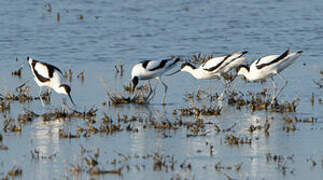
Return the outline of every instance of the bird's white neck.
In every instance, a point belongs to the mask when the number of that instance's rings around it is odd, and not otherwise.
[[[197,69],[190,66],[186,66],[180,70],[183,72],[188,72],[189,73],[197,79],[198,79],[197,76],[198,78],[198,74]]]
[[[252,81],[253,79],[250,72],[247,68],[243,67],[241,68],[240,68],[237,75],[243,75],[247,80]]]
[[[195,69],[190,66],[185,66],[181,71],[187,72],[191,74],[195,79],[212,79],[215,77],[211,76],[211,74],[201,68],[195,68]]]
[[[59,85],[60,86],[56,86],[53,88],[57,93],[62,94],[67,94],[65,88],[64,87]]]

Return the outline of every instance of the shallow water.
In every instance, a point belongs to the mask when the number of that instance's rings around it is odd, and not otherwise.
[[[264,111],[251,112],[247,107],[238,110],[225,104],[220,116],[199,117],[205,121],[215,123],[223,130],[235,124],[231,132],[217,133],[213,125],[205,126],[206,136],[186,137],[191,132],[184,127],[173,130],[159,130],[151,127],[143,128],[146,122],[136,122],[130,125],[138,128],[138,132],[121,131],[110,135],[99,133],[86,138],[60,139],[58,133],[59,129],[70,130],[74,135],[77,127],[87,128],[87,123],[82,119],[60,120],[45,122],[40,117],[22,126],[22,133],[0,131],[3,136],[3,143],[9,150],[0,150],[0,177],[4,177],[13,166],[22,168],[22,179],[53,179],[72,178],[89,179],[88,168],[76,175],[71,172],[71,168],[82,161],[81,146],[90,151],[85,153],[85,157],[91,157],[99,147],[99,168],[106,170],[121,168],[122,176],[111,174],[91,176],[96,179],[168,179],[175,177],[194,179],[224,179],[228,176],[237,179],[303,179],[308,177],[319,179],[323,171],[323,147],[321,142],[323,117],[322,113],[323,105],[318,103],[318,99],[322,97],[322,88],[317,88],[313,81],[320,81],[323,68],[321,58],[323,41],[322,36],[323,4],[318,0],[307,2],[299,0],[293,1],[262,1],[254,0],[246,2],[226,1],[104,1],[48,1],[52,7],[51,13],[46,10],[44,1],[0,1],[0,24],[0,51],[2,65],[0,69],[0,93],[15,92],[15,88],[28,80],[32,95],[37,97],[39,90],[26,63],[20,79],[10,73],[18,69],[28,56],[54,64],[64,71],[73,70],[72,95],[79,111],[89,110],[92,106],[98,108],[95,127],[99,127],[104,113],[108,114],[116,124],[117,115],[152,117],[157,122],[176,122],[180,116],[171,115],[175,108],[190,107],[190,102],[184,100],[186,94],[199,89],[220,92],[222,87],[220,81],[197,81],[187,74],[181,73],[163,80],[169,85],[165,108],[160,105],[162,90],[160,86],[152,103],[147,106],[132,105],[114,106],[102,106],[102,102],[108,101],[104,88],[99,79],[101,76],[113,92],[123,92],[123,85],[129,83],[131,66],[143,59],[159,59],[174,55],[191,56],[200,51],[206,54],[224,55],[234,51],[249,50],[247,55],[249,62],[261,56],[280,53],[289,47],[293,51],[303,50],[304,54],[290,67],[281,74],[290,81],[280,97],[280,101],[300,100],[295,113],[272,113]],[[8,117],[16,118],[25,108],[40,114],[61,107],[62,96],[52,92],[51,99],[53,105],[42,108],[40,101],[21,104],[16,102],[12,103],[10,113],[2,113],[1,124]],[[174,170],[154,169],[154,161],[152,157],[145,158],[135,158],[154,154],[155,152],[165,157],[168,166],[172,155],[176,161]],[[259,92],[271,83],[247,83],[238,79],[235,83],[235,90],[243,92]],[[282,130],[286,125],[283,118],[287,116],[304,119],[314,117],[314,123],[295,123],[296,131],[286,132]],[[232,135],[253,139],[251,145],[228,145],[225,141],[225,135]],[[267,117],[271,123],[268,137],[261,129],[249,134],[248,129],[251,124],[263,126]],[[117,75],[113,67],[122,63],[125,69],[124,76]],[[266,160],[266,153],[284,157],[282,161]],[[40,150],[43,158],[32,158],[31,151]],[[76,76],[84,70],[85,76],[84,84]],[[194,117],[183,117],[183,122],[196,121]],[[313,92],[315,99],[314,105],[309,101]],[[238,164],[242,164],[239,171],[233,167]],[[214,146],[212,156],[210,152],[210,145]],[[114,159],[123,161],[112,164]],[[60,21],[56,17],[56,13],[60,13]],[[194,102],[197,107],[204,103]],[[118,153],[129,156],[128,160]],[[216,164],[224,168],[215,169]],[[280,78],[275,78],[280,85]]]

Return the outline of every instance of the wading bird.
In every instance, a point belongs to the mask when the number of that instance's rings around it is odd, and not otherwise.
[[[27,60],[31,68],[34,79],[40,88],[39,95],[41,101],[43,106],[44,106],[43,99],[42,101],[41,94],[42,86],[45,86],[49,88],[53,89],[58,93],[67,95],[70,99],[73,105],[75,105],[72,98],[70,94],[71,92],[71,87],[66,84],[62,84],[61,81],[62,71],[58,68],[50,64],[43,62],[35,60],[27,56]]]
[[[276,102],[276,99],[284,88],[285,88],[288,82],[280,73],[282,71],[293,63],[294,63],[297,58],[303,53],[303,51],[299,51],[291,54],[289,49],[282,54],[280,55],[270,55],[263,57],[259,58],[259,59],[254,61],[249,67],[245,65],[240,65],[238,68],[238,75],[242,75],[246,77],[247,80],[252,81],[262,80],[271,77],[271,78],[273,85],[274,91],[272,99],[272,104]],[[278,94],[276,91],[276,85],[272,77],[272,76],[277,74],[284,82],[283,86],[279,89]]]
[[[246,61],[246,58],[242,56],[248,52],[246,51],[242,52],[236,52],[226,55],[228,56],[215,57],[210,59],[206,62],[201,65],[197,68],[193,65],[187,62],[183,64],[179,70],[169,75],[172,75],[180,71],[190,73],[195,79],[202,80],[217,79],[221,79],[221,80],[224,85],[224,90],[220,97],[220,99],[222,99],[226,90],[227,86],[227,84],[222,76],[232,70],[232,69],[237,67],[242,64],[245,59]]]
[[[133,66],[132,71],[132,76],[131,80],[133,84],[133,88],[134,90],[140,80],[148,80],[150,90],[149,94],[147,98],[151,95],[152,91],[151,86],[149,80],[152,79],[157,79],[164,87],[164,92],[161,103],[164,105],[165,103],[165,99],[168,87],[161,79],[161,76],[166,72],[173,68],[178,61],[180,61],[180,58],[170,58],[172,59],[154,60],[146,60],[139,63]]]

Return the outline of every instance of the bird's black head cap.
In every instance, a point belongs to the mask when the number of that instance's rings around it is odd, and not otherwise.
[[[196,67],[190,63],[186,62],[182,64],[180,69],[182,69],[186,66],[190,66],[192,69],[196,69]]]
[[[61,84],[60,87],[63,87],[65,90],[67,95],[70,99],[73,105],[75,105],[75,104],[72,98],[70,92],[71,94],[71,89],[69,85],[65,84]]]
[[[135,75],[132,79],[133,87],[133,91],[135,89],[139,81],[139,78],[136,76]]]
[[[247,69],[248,73],[250,71],[250,67],[244,64],[241,65],[236,68],[236,72],[239,72],[241,68],[243,68]]]

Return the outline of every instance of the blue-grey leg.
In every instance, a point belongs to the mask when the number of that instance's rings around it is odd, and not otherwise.
[[[168,88],[168,86],[162,81],[160,77],[157,77],[157,78],[164,87],[164,95],[163,93],[161,104],[164,105],[165,105],[165,101],[166,95]]]
[[[223,89],[224,88],[222,93],[221,94],[218,98],[219,101],[223,101],[224,97],[224,95],[227,91],[227,84],[223,78],[220,78],[223,85]]]
[[[156,90],[158,85],[158,83],[157,81],[153,90],[153,93],[150,99],[154,99],[153,98],[155,95]]]
[[[152,94],[151,97],[147,100],[150,101],[154,98],[157,87],[158,83],[157,81],[152,91]]]
[[[150,99],[148,98],[150,97],[152,93],[152,89],[151,85],[150,80],[148,80],[149,92],[146,98],[146,99]]]
[[[281,78],[284,82],[283,86],[279,89],[277,95],[276,93],[275,99],[279,96],[283,89],[287,86],[288,82],[283,76],[278,73],[277,75]]]
[[[276,100],[276,96],[277,98],[276,93],[277,88],[276,90],[276,84],[273,78],[274,77],[271,77],[272,85],[273,92],[271,104],[275,104]]]
[[[149,89],[149,93],[147,97],[146,98],[146,99],[148,102],[152,100],[155,95],[156,87],[157,89],[157,84],[156,84],[154,89],[152,89],[151,84],[149,79],[148,81]]]
[[[43,107],[45,107],[45,105],[42,99],[41,95],[42,87],[40,85],[39,97]]]
[[[146,98],[146,101],[149,102],[152,100],[155,95],[155,93],[157,86],[157,82],[154,88],[153,90],[151,84],[150,80],[148,80],[149,90],[149,92]]]
[[[271,81],[272,85],[267,88],[267,91],[265,97],[265,102],[267,102],[267,100],[268,100],[270,96],[269,97],[269,93],[270,95],[269,90],[272,90],[274,94],[274,88],[275,84],[273,78],[271,78]]]

